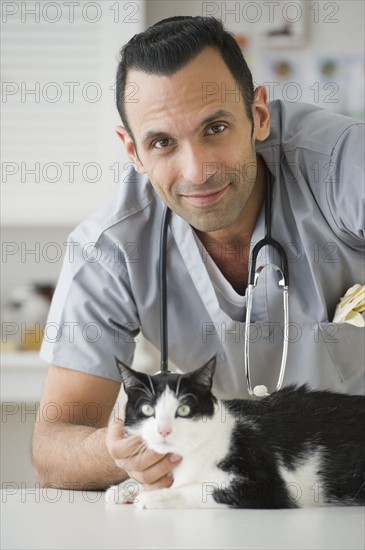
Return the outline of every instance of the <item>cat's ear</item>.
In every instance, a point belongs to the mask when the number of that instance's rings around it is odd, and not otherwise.
[[[216,356],[213,356],[207,363],[195,371],[191,373],[191,378],[194,383],[202,386],[207,389],[211,389],[216,365]]]
[[[137,386],[140,386],[145,384],[143,377],[146,376],[142,373],[138,373],[126,365],[122,362],[116,357],[115,357],[117,369],[118,369],[123,385],[124,389],[126,393]]]

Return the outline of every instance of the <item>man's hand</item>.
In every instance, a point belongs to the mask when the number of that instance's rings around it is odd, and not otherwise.
[[[162,455],[156,452],[146,449],[145,444],[139,436],[134,436],[126,437],[124,429],[124,412],[123,408],[118,417],[113,419],[110,423],[108,428],[106,440],[107,449],[114,460],[117,466],[126,471],[130,477],[143,484],[145,490],[152,490],[170,487],[173,481],[172,469],[182,460],[179,456],[172,454]]]

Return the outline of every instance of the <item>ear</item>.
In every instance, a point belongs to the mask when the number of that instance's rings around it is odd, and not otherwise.
[[[258,86],[254,92],[254,98],[252,110],[254,123],[254,139],[258,141],[263,141],[269,136],[270,132],[270,114],[267,105],[267,94],[265,86]]]
[[[117,135],[121,140],[124,144],[127,154],[130,159],[135,166],[135,170],[140,173],[145,173],[145,170],[139,158],[134,140],[132,138],[128,133],[124,127],[120,125],[115,127],[115,131]]]
[[[211,389],[216,365],[216,356],[213,356],[206,364],[191,373],[189,373],[192,381],[194,383],[204,387],[206,389]]]
[[[116,364],[117,368],[120,374],[125,392],[127,393],[131,390],[135,388],[136,386],[140,386],[145,384],[144,380],[140,378],[146,376],[142,373],[138,373],[126,365],[122,362],[115,356]]]

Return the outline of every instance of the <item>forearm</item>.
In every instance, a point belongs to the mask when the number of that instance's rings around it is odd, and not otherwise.
[[[87,490],[103,490],[111,485],[119,483],[128,478],[128,474],[117,466],[109,454],[106,445],[106,438],[107,428],[95,428],[87,426],[61,423],[51,427],[43,426],[36,426],[33,436],[32,449],[32,462],[38,480],[42,486],[53,486],[64,489]]]

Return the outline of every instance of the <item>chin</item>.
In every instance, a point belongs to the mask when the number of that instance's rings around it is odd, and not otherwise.
[[[203,215],[199,218],[195,217],[190,219],[191,221],[188,220],[191,226],[198,231],[205,233],[209,233],[222,230],[227,228],[231,226],[236,220],[238,216],[234,216],[230,214],[230,215],[223,218],[217,218],[216,214],[211,217],[206,216],[205,218]]]
[[[167,442],[163,443],[152,443],[148,442],[148,448],[160,454],[173,453],[178,453],[176,446],[172,443]]]

